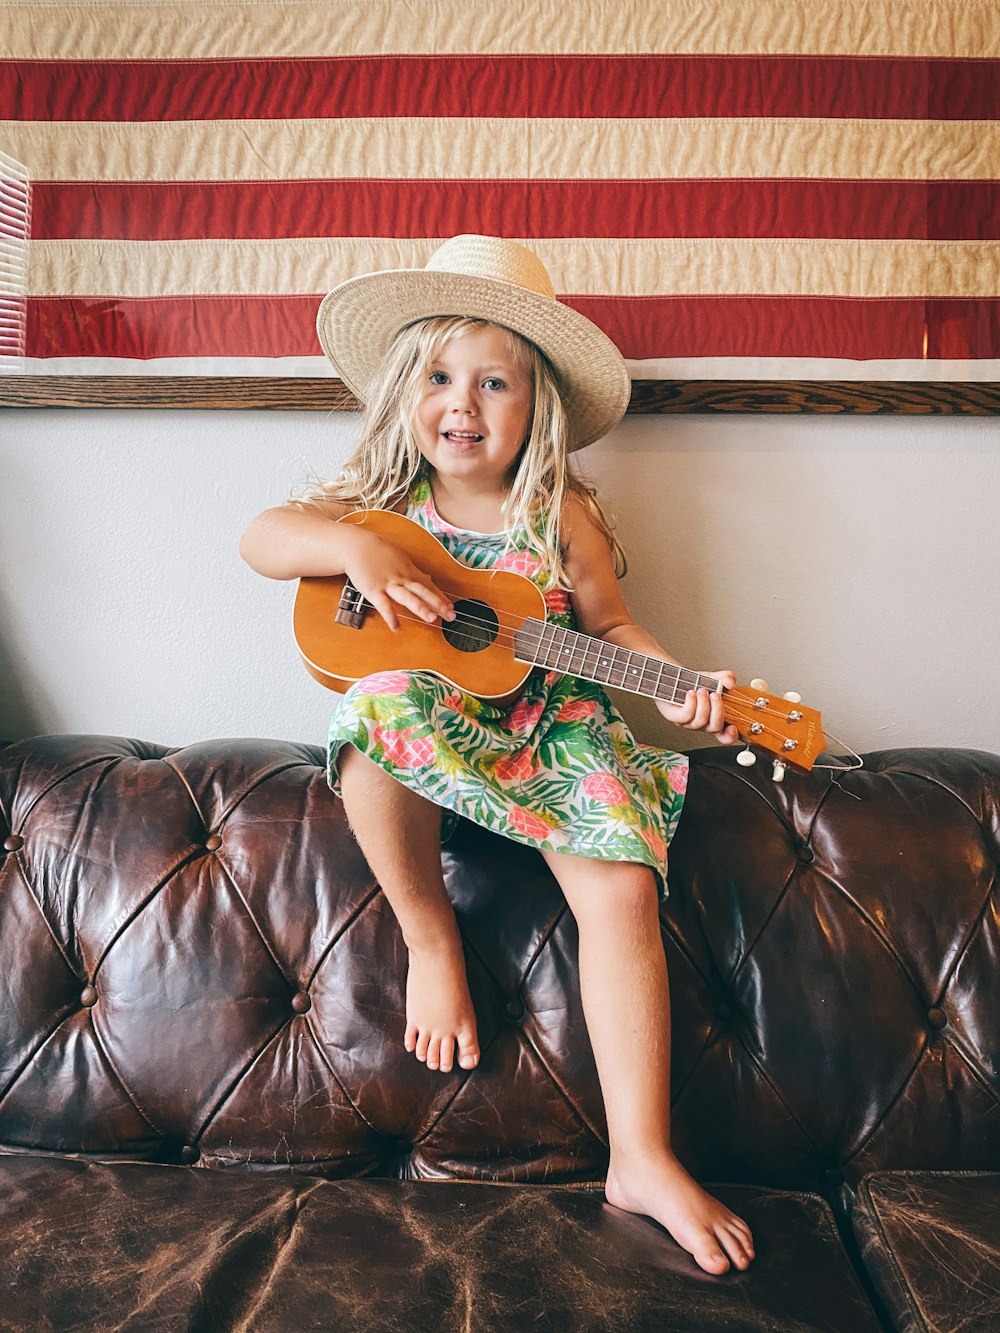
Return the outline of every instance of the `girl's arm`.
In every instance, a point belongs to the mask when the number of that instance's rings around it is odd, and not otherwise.
[[[290,504],[267,509],[251,521],[242,535],[239,548],[241,557],[258,573],[270,578],[284,580],[308,576],[326,576],[345,573],[355,528],[348,524],[340,525],[334,521],[356,506],[326,500],[304,509]]]
[[[565,506],[562,519],[565,565],[573,590],[570,595],[580,629],[583,633],[621,647],[679,665],[633,618],[626,604],[615,574],[612,555],[607,540],[581,501],[573,496]],[[713,733],[722,744],[731,744],[738,740],[737,729],[724,723],[722,697],[718,693],[701,689],[687,692],[683,703],[675,705],[657,700],[657,707],[666,718],[677,725]],[[733,673],[725,670],[708,672],[728,687],[736,684]]]
[[[268,509],[251,521],[240,540],[240,555],[257,572],[269,578],[285,580],[311,576],[325,577],[344,574],[376,609],[392,630],[398,629],[398,609],[404,609],[431,623],[439,616],[450,619],[455,615],[450,599],[396,545],[354,524],[340,524],[336,520],[358,506],[326,500],[303,509],[291,504]]]

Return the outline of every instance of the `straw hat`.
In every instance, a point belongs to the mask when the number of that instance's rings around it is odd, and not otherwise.
[[[341,283],[322,300],[316,326],[321,346],[346,384],[363,403],[367,401],[372,378],[398,330],[419,319],[441,315],[457,315],[489,320],[509,328],[534,342],[551,361],[560,379],[569,418],[571,448],[579,448],[607,434],[623,416],[630,398],[630,379],[623,357],[609,338],[587,318],[556,299],[554,286],[542,262],[526,247],[504,238],[461,234],[442,243],[423,269],[387,270],[361,275]]]

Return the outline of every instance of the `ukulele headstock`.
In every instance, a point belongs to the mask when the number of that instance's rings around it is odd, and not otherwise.
[[[767,692],[766,682],[755,680],[748,686],[737,686],[726,690],[724,696],[724,710],[726,722],[736,726],[741,739],[749,745],[769,752],[776,757],[774,777],[778,782],[783,778],[785,764],[809,772],[826,745],[820,712],[804,705],[796,694],[778,696]],[[737,756],[737,762],[751,763],[755,760],[751,750],[746,750]]]

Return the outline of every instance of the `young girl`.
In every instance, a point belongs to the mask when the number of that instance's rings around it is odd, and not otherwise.
[[[755,1253],[748,1227],[688,1176],[670,1149],[668,984],[658,918],[668,843],[681,813],[687,758],[637,743],[600,686],[537,668],[512,707],[486,703],[427,673],[391,671],[365,677],[342,695],[330,731],[330,785],[341,794],[352,829],[398,920],[408,949],[405,1046],[432,1070],[472,1069],[481,1057],[459,933],[441,875],[440,841],[461,814],[541,851],[578,922],[581,992],[607,1114],[611,1149],[605,1196],[616,1207],[655,1217],[711,1274],[748,1266]],[[673,661],[632,619],[618,587],[623,555],[589,487],[567,467],[567,452],[607,433],[625,412],[629,375],[618,349],[589,320],[557,301],[548,273],[530,250],[500,238],[459,236],[443,244],[424,270],[378,272],[344,282],[323,300],[318,321],[320,341],[344,380],[366,406],[361,439],[338,480],[252,521],[240,551],[257,572],[278,579],[346,574],[392,629],[414,616],[430,623],[455,617],[451,600],[400,548],[360,526],[332,521],[357,508],[395,508],[431,531],[454,557],[474,567],[512,569],[533,579],[545,593],[548,620],[642,653]],[[699,690],[659,709],[671,722],[733,742],[718,691]],[[736,683],[730,672],[715,672],[726,686]]]

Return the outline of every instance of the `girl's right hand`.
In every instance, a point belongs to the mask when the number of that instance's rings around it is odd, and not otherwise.
[[[454,619],[455,614],[452,602],[412,561],[403,550],[378,535],[353,526],[349,529],[352,539],[344,570],[350,581],[375,608],[392,631],[399,629],[398,607],[413,614],[431,624],[439,617],[448,620]]]

